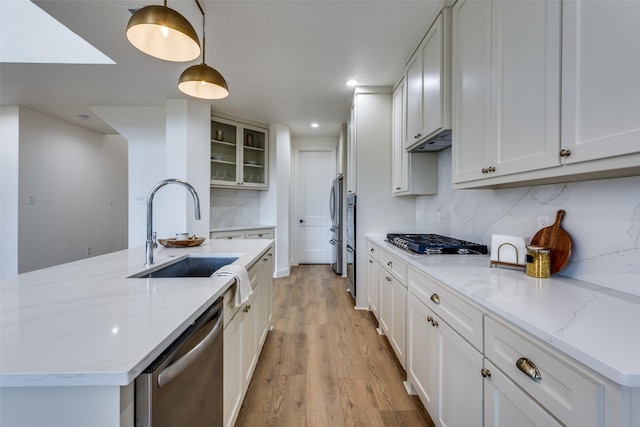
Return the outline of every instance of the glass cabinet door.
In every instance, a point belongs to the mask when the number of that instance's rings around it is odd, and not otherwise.
[[[268,188],[268,131],[264,128],[256,127],[220,118],[216,118],[211,121],[211,152],[210,185],[214,187],[241,188],[264,190]]]
[[[264,132],[247,127],[243,129],[243,138],[244,144],[242,152],[243,182],[247,185],[265,185],[265,177],[266,147],[265,143],[266,136]]]
[[[211,184],[228,185],[236,185],[237,181],[237,130],[236,126],[219,122],[211,121],[211,163],[210,174]]]

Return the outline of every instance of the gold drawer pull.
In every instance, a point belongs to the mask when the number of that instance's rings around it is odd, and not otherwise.
[[[517,360],[516,365],[518,368],[520,370],[533,380],[536,381],[540,381],[542,378],[540,372],[533,362],[528,359],[523,357]]]
[[[440,304],[441,301],[439,296],[435,293],[431,295],[430,299],[436,304]]]

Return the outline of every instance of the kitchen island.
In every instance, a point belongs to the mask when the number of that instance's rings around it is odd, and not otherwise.
[[[27,273],[2,280],[0,291],[0,425],[128,426],[133,423],[133,380],[201,314],[235,282],[232,278],[177,278],[145,279],[128,277],[146,270],[144,246]],[[211,254],[239,257],[234,263],[250,267],[273,245],[273,240],[244,240],[222,241],[208,240],[202,246],[187,248],[158,248],[155,252],[155,264],[160,265],[187,254]]]

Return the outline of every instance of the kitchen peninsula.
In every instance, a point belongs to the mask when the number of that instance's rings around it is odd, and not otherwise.
[[[0,310],[0,425],[94,426],[133,426],[133,380],[201,314],[235,282],[231,277],[142,279],[128,277],[145,270],[145,247],[138,247],[2,279]],[[158,248],[155,252],[155,264],[160,265],[187,254],[211,254],[239,257],[234,263],[250,268],[273,246],[273,240],[208,240],[202,246],[187,248]]]

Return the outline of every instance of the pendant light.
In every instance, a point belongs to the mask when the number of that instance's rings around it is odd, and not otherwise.
[[[200,45],[197,33],[187,19],[174,10],[167,7],[167,1],[164,0],[164,6],[152,5],[141,8],[132,15],[128,23],[126,33],[128,40],[137,48],[143,52],[160,59],[178,62],[192,61],[200,55]]]
[[[202,62],[201,64],[195,65],[188,68],[182,73],[179,79],[178,86],[179,90],[188,95],[203,99],[221,99],[226,97],[229,93],[227,83],[221,74],[217,70],[205,64],[205,49],[206,45],[205,38],[205,14],[198,0],[195,0],[202,14],[203,20]]]

